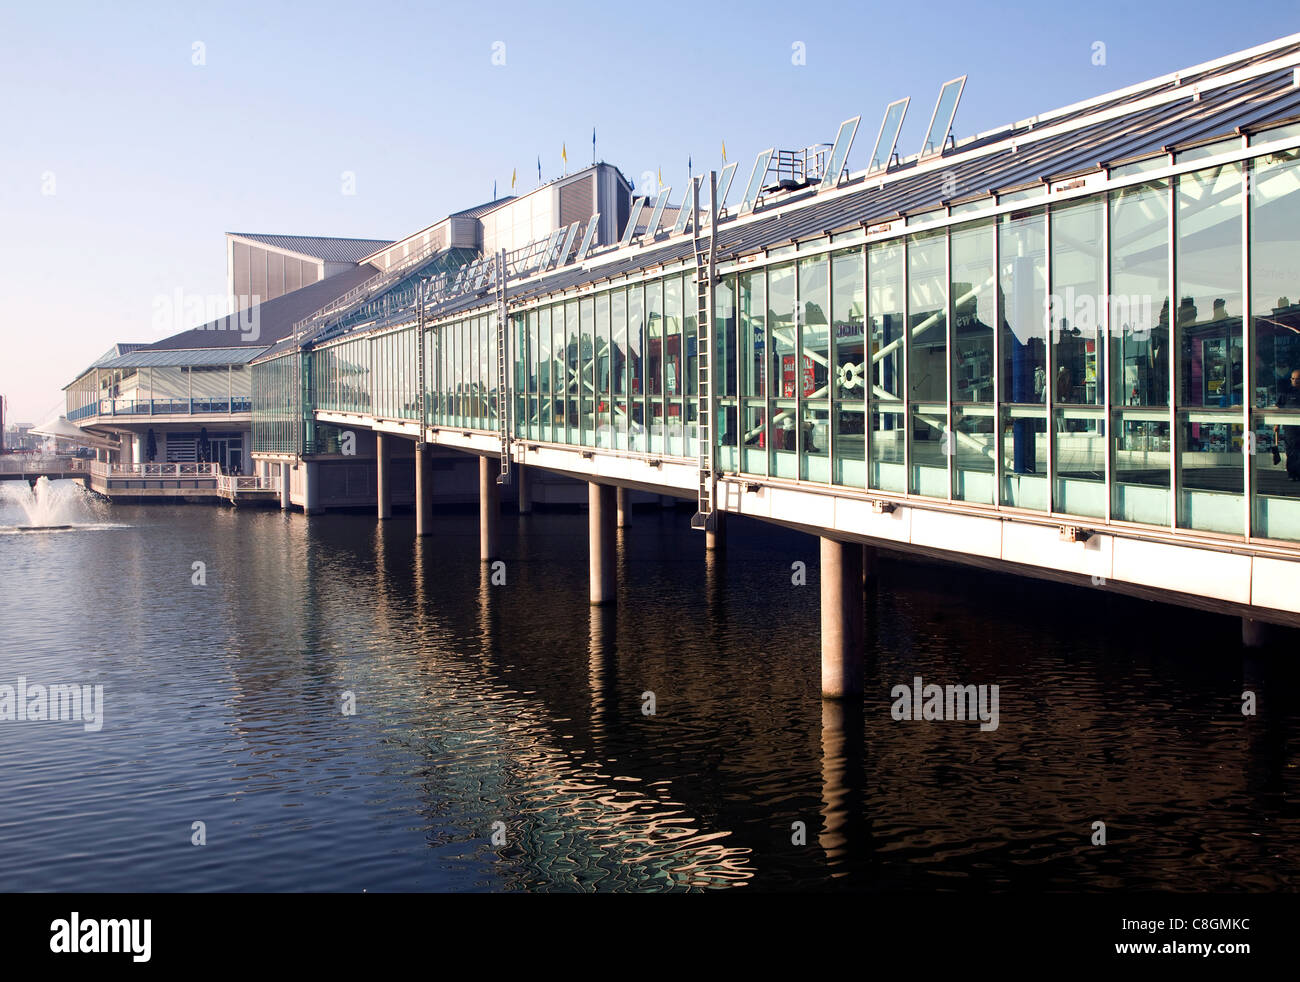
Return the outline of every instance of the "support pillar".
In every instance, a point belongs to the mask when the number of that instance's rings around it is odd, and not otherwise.
[[[320,504],[320,496],[319,463],[305,461],[300,465],[303,469],[304,514],[309,515],[319,514],[322,510]]]
[[[1265,622],[1246,617],[1241,617],[1241,626],[1242,646],[1248,648],[1259,648],[1266,645],[1269,634],[1269,625]]]
[[[433,447],[421,440],[415,444],[415,458],[416,536],[424,536],[431,535],[433,511],[432,505],[433,483],[432,456]]]
[[[518,500],[518,512],[522,515],[532,514],[532,505],[530,481],[530,468],[523,464],[515,464]]]
[[[821,637],[822,663],[822,690],[824,698],[840,698],[861,697],[863,690],[865,633],[864,628],[864,606],[862,588],[862,550],[858,544],[849,544],[822,537],[820,541]]]
[[[479,461],[480,540],[480,556],[483,561],[491,561],[499,557],[500,485],[496,482],[500,472],[500,460],[494,457],[480,456]]]
[[[676,499],[670,495],[660,495],[660,508],[666,510],[675,510],[676,506]]]
[[[391,438],[381,433],[376,433],[377,515],[378,519],[383,520],[391,518],[392,511],[391,504]]]
[[[290,496],[291,492],[291,466],[288,462],[278,464],[280,476],[280,506],[282,511],[288,511],[291,506]]]
[[[712,551],[721,549],[725,546],[726,536],[727,514],[716,510],[714,516],[714,528],[706,531],[706,550]]]
[[[630,524],[630,511],[629,492],[627,488],[621,487],[617,487],[616,493],[617,528],[627,528]]]
[[[133,451],[134,447],[133,438],[130,434],[119,434],[120,443],[119,462],[124,465],[128,465],[133,463]]]
[[[616,489],[611,486],[589,482],[589,550],[590,602],[594,605],[613,603],[616,598],[617,581],[616,576]]]

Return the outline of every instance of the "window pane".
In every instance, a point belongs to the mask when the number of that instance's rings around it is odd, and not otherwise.
[[[799,436],[801,457],[801,479],[829,483],[830,357],[830,302],[829,259],[824,255],[800,261],[798,269],[799,306],[802,354],[799,369],[799,396],[802,403]]]
[[[866,469],[865,456],[865,394],[866,390],[864,253],[860,248],[836,253],[832,259],[831,333],[834,350],[834,374],[832,382],[834,433],[834,483],[861,488],[865,486]]]
[[[1110,204],[1112,386],[1115,405],[1142,406],[1167,406],[1169,402],[1169,190],[1164,181],[1125,189],[1112,194]]]
[[[1004,218],[999,231],[1000,271],[1002,298],[1001,367],[1002,401],[1018,404],[1041,404],[1045,400],[1046,371],[1045,321],[1046,317],[1045,227],[1043,214],[1027,215],[1019,213]]]
[[[1098,198],[1090,201],[1056,210],[1052,213],[1052,293],[1050,306],[1054,370],[1057,377],[1052,399],[1059,404],[1100,406],[1104,404],[1104,362],[1102,358],[1104,306],[1103,205]]]
[[[1245,531],[1241,497],[1244,492],[1242,338],[1242,176],[1240,164],[1233,164],[1179,177],[1178,185],[1177,244],[1178,312],[1176,321],[1180,407],[1216,407],[1219,412],[1179,415],[1179,493],[1178,524],[1182,527],[1241,534]]]

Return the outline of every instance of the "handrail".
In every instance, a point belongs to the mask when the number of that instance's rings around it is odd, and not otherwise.
[[[293,325],[293,333],[296,343],[300,343],[302,336],[308,327],[341,313],[346,309],[357,305],[358,300],[368,299],[385,287],[406,275],[410,270],[446,247],[442,245],[439,239],[432,239],[417,252],[404,257],[400,262],[381,271]]]
[[[89,469],[93,475],[104,478],[137,476],[146,477],[220,477],[220,466],[216,463],[176,462],[107,463],[93,460]]]

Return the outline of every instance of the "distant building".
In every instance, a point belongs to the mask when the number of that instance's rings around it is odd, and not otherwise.
[[[391,244],[388,240],[317,237],[244,233],[227,233],[228,290],[232,311],[245,310],[256,296],[262,301],[271,300],[337,274],[357,268],[368,256]]]

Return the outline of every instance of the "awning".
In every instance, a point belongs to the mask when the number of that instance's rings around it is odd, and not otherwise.
[[[42,425],[32,428],[29,432],[36,435],[78,442],[83,445],[105,449],[119,449],[119,442],[108,439],[102,435],[83,429],[67,420],[65,416],[59,416]]]

